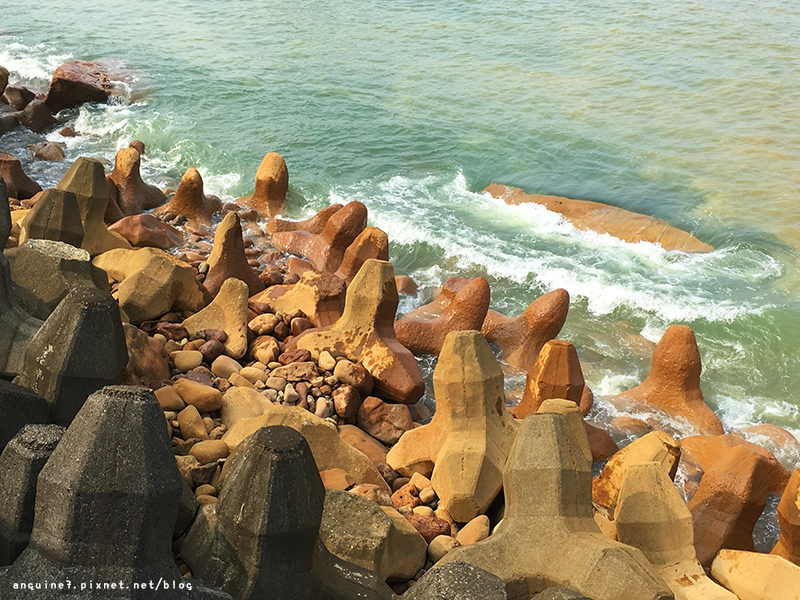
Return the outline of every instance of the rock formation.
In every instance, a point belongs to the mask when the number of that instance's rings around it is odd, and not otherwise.
[[[742,551],[722,550],[714,560],[711,569],[711,576],[732,592],[741,600],[795,600],[800,589],[800,567],[780,557]]]
[[[301,221],[289,221],[278,218],[271,219],[267,225],[267,232],[271,235],[277,232],[298,231],[304,231],[314,235],[321,234],[330,217],[344,207],[340,204],[332,204],[322,209],[308,219]]]
[[[151,247],[163,249],[182,246],[184,239],[183,234],[177,229],[153,217],[149,212],[121,218],[108,227],[109,230],[122,236],[134,247]]]
[[[0,179],[4,180],[6,185],[8,196],[18,200],[29,199],[42,190],[41,186],[26,175],[22,169],[19,159],[7,153],[0,152]]]
[[[238,199],[253,207],[262,215],[271,219],[281,213],[288,190],[289,175],[285,160],[280,153],[272,152],[265,155],[257,171],[255,178],[255,191],[251,196]]]
[[[42,239],[58,241],[80,248],[84,238],[84,233],[81,215],[76,196],[72,193],[56,189],[51,187],[43,192],[34,206],[27,214],[20,224],[19,245],[30,239]]]
[[[388,235],[380,229],[373,227],[366,227],[346,249],[340,266],[335,274],[349,284],[358,272],[366,260],[373,259],[389,261],[389,242]]]
[[[47,94],[45,103],[50,112],[54,114],[61,110],[78,106],[86,102],[105,103],[109,97],[110,83],[108,76],[94,63],[82,61],[68,61],[59,66],[54,73]]]
[[[226,355],[237,359],[243,357],[248,348],[247,339],[247,327],[248,319],[247,304],[249,292],[246,283],[234,278],[225,280],[213,301],[207,306],[184,321],[183,326],[191,336],[196,335],[199,330],[214,329],[224,331],[227,335],[224,345]]]

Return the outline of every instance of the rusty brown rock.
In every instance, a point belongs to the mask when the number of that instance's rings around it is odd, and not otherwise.
[[[462,288],[454,297],[444,312],[439,316],[428,320],[404,318],[395,323],[395,330],[398,340],[416,355],[430,354],[439,355],[447,333],[454,331],[480,330],[489,307],[490,293],[488,282],[483,277],[478,277]]]
[[[429,545],[439,535],[449,536],[451,532],[451,525],[446,521],[437,517],[424,516],[415,514],[411,514],[406,517],[414,528],[419,532]]]
[[[800,566],[800,467],[792,473],[788,484],[784,491],[778,506],[778,517],[780,529],[780,538],[771,553],[782,557]]]
[[[698,560],[705,567],[710,566],[718,551],[724,548],[736,550],[754,551],[753,529],[766,505],[768,490],[768,463],[764,457],[742,446],[736,446],[706,471],[694,496],[687,505],[693,516],[695,545]]]
[[[78,106],[86,102],[105,103],[109,97],[110,83],[109,78],[96,63],[81,61],[68,61],[59,66],[55,71],[50,84],[45,102],[49,111],[55,114],[61,110]]]
[[[572,343],[562,340],[551,340],[543,346],[534,364],[526,374],[526,384],[521,402],[515,407],[510,410],[516,418],[523,418],[529,414],[536,412],[543,401],[554,398],[558,398],[570,400],[580,405],[584,390],[585,384],[582,372],[575,348]]]
[[[535,300],[517,317],[509,317],[493,311],[488,311],[481,330],[488,341],[500,347],[500,359],[525,371],[531,368],[545,343],[558,335],[566,319],[569,307],[569,295],[567,291],[559,288],[541,296]]]
[[[402,404],[388,404],[375,397],[370,396],[364,399],[357,411],[357,422],[359,427],[373,437],[388,445],[394,445],[406,431],[410,431],[414,426],[407,406]]]
[[[345,385],[333,391],[332,396],[336,413],[345,424],[356,424],[358,417],[360,408],[362,404],[362,398],[354,386],[349,385]]]
[[[267,231],[270,235],[277,232],[298,231],[305,231],[314,235],[322,233],[324,228],[331,216],[344,207],[340,204],[333,204],[322,209],[310,218],[302,221],[288,221],[277,218],[271,219],[267,225]]]
[[[248,264],[245,252],[241,222],[236,212],[229,212],[218,226],[215,233],[213,249],[207,261],[209,268],[204,281],[204,285],[212,295],[216,295],[224,282],[230,278],[236,278],[247,284],[251,296],[263,290],[265,286],[254,269]]]
[[[691,328],[684,325],[673,325],[667,329],[654,351],[650,374],[640,385],[619,395],[619,399],[647,404],[675,417],[683,417],[704,435],[720,435],[725,432],[719,419],[705,402],[700,387],[701,359],[695,336]]]
[[[277,313],[290,313],[296,310],[300,309],[316,327],[325,327],[333,324],[341,317],[344,307],[346,288],[344,282],[333,274],[314,271],[307,271],[296,284],[288,285],[274,285],[252,297],[253,301],[265,304],[271,310]]]
[[[355,425],[343,424],[339,424],[339,437],[348,444],[364,454],[377,466],[383,465],[388,468],[385,464],[388,450],[380,441],[371,436]]]
[[[289,175],[285,160],[281,154],[274,152],[266,154],[257,171],[255,178],[255,191],[251,196],[238,199],[249,205],[266,217],[273,218],[281,212],[288,191]]]
[[[153,247],[163,249],[182,246],[184,240],[181,232],[175,228],[159,220],[148,213],[143,213],[122,218],[118,220],[108,227],[109,231],[115,232],[123,237],[134,247]]]
[[[592,458],[594,462],[602,461],[610,458],[619,451],[619,447],[610,435],[604,430],[585,422],[584,425],[592,454]]]
[[[15,198],[18,200],[28,199],[42,191],[41,186],[26,175],[23,170],[19,159],[7,153],[0,152],[0,177],[5,181],[8,195],[9,198]]]
[[[469,277],[463,277],[455,276],[449,278],[444,284],[434,299],[429,303],[418,307],[403,316],[403,318],[416,319],[430,319],[435,318],[443,314],[456,295],[461,290],[472,281]]]
[[[272,234],[271,240],[274,245],[282,250],[302,255],[309,260],[316,271],[335,272],[340,266],[344,257],[344,253],[366,226],[367,220],[367,209],[362,203],[355,201],[349,203],[330,217],[321,233],[316,235],[301,230],[293,231],[276,232]]]
[[[408,482],[395,491],[390,498],[395,507],[403,507],[414,508],[423,504],[419,497],[419,491],[415,484]]]
[[[123,378],[123,383],[129,385],[149,385],[154,382],[170,379],[171,375],[167,353],[162,343],[151,337],[135,326],[128,324],[123,325],[128,353],[128,361]]]
[[[389,239],[386,233],[376,227],[366,227],[345,250],[341,264],[336,272],[337,276],[350,283],[366,260],[373,259],[389,261]]]
[[[58,162],[63,161],[65,157],[64,146],[60,143],[48,141],[44,141],[26,146],[26,149],[32,152],[37,159],[52,162]]]
[[[166,202],[167,198],[157,187],[145,183],[141,176],[140,169],[141,159],[140,154],[136,149],[129,147],[120,150],[117,154],[115,160],[115,166],[111,174],[106,177],[116,189],[116,202],[123,216],[139,215],[142,211],[157,208]]]
[[[417,293],[418,289],[418,286],[411,277],[404,275],[400,275],[395,277],[396,284],[399,292],[401,294],[411,295]]]
[[[184,175],[175,194],[170,201],[154,210],[153,214],[162,218],[171,215],[183,216],[189,219],[194,219],[200,224],[208,226],[212,224],[212,218],[216,209],[214,203],[205,197],[203,186],[203,181],[199,172],[193,168],[189,168]]]

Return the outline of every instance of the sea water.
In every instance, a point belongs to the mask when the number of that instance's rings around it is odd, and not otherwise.
[[[46,136],[67,145],[66,163],[34,162],[24,146],[41,138],[21,129],[2,137],[0,147],[20,157],[27,172],[44,186],[56,184],[72,160],[82,155],[108,159],[135,138],[148,145],[141,172],[149,183],[175,186],[188,166],[200,170],[207,190],[228,199],[251,192],[254,173],[266,151],[282,152],[290,168],[289,216],[304,217],[330,203],[359,200],[368,206],[371,223],[389,234],[396,273],[409,275],[421,285],[420,294],[401,301],[401,313],[431,298],[434,290],[452,275],[483,276],[491,283],[493,309],[515,316],[540,294],[563,286],[572,296],[569,316],[560,337],[576,344],[587,381],[598,397],[597,411],[615,414],[601,398],[637,385],[648,373],[653,346],[671,323],[685,323],[695,330],[703,362],[702,390],[729,430],[769,422],[800,434],[800,232],[800,11],[794,1],[697,0],[677,3],[570,0],[462,2],[320,0],[215,2],[179,0],[130,3],[65,0],[34,5],[3,1],[0,13],[0,64],[11,70],[11,82],[44,91],[54,68],[66,59],[113,59],[129,85],[126,95],[102,106],[88,105],[58,115],[79,137]],[[686,254],[579,230],[538,206],[508,206],[479,192],[494,181],[529,191],[599,201],[662,218],[717,248],[709,254]],[[522,384],[519,374],[509,376],[509,386]],[[800,459],[777,452],[787,464]]]

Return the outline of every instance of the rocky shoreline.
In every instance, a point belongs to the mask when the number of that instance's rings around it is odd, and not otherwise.
[[[608,400],[621,407],[646,406],[657,416],[588,423],[594,397],[584,380],[575,346],[558,336],[569,311],[569,294],[561,288],[536,299],[514,318],[489,309],[491,291],[485,278],[450,278],[433,301],[396,320],[400,294],[415,294],[415,282],[393,271],[386,232],[368,225],[368,210],[361,202],[331,205],[304,222],[281,219],[290,180],[283,156],[268,152],[256,173],[254,194],[226,203],[204,192],[201,173],[190,167],[176,189],[159,189],[141,179],[146,144],[134,141],[118,152],[111,173],[96,159],[78,158],[56,187],[42,190],[12,155],[0,154],[0,270],[4,283],[0,293],[0,398],[5,416],[0,428],[0,598],[152,598],[155,580],[167,596],[215,598],[473,598],[634,600],[664,598],[791,599],[800,587],[800,467],[781,464],[771,452],[725,429],[700,392],[701,358],[692,329],[678,323],[669,328],[654,351],[651,373],[639,386]],[[73,61],[58,68],[46,96],[7,86],[8,73],[0,67],[0,134],[21,126],[44,132],[61,109],[107,99],[112,86],[95,64]],[[771,554],[755,553],[753,530],[771,494],[783,495],[778,510],[780,539]],[[415,356],[438,356],[433,378],[435,414],[420,402],[426,385]],[[757,426],[776,446],[800,446],[790,433],[775,426]],[[505,372],[527,374],[519,399],[506,396]],[[681,419],[699,434],[676,440],[667,420]],[[45,160],[60,160],[47,141],[35,151]],[[681,495],[674,482],[680,464],[686,476]],[[636,440],[620,449],[611,432]],[[647,222],[662,236],[662,223]]]

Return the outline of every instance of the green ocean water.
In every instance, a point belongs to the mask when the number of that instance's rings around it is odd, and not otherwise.
[[[131,80],[130,99],[63,112],[59,118],[81,136],[64,140],[69,160],[85,155],[109,158],[132,139],[142,139],[149,149],[142,171],[151,183],[174,185],[188,166],[199,168],[209,192],[236,197],[251,191],[255,170],[266,151],[284,154],[291,176],[290,214],[301,218],[334,201],[360,200],[369,207],[371,223],[389,232],[395,271],[411,275],[423,286],[420,295],[402,300],[401,312],[426,300],[451,275],[486,276],[492,287],[492,308],[515,315],[540,294],[561,286],[571,292],[572,308],[561,336],[577,345],[587,381],[599,397],[637,385],[648,372],[653,344],[671,323],[686,323],[695,330],[704,364],[703,392],[729,429],[770,422],[800,433],[800,275],[798,264],[800,205],[800,10],[789,0],[758,2],[707,0],[676,3],[603,1],[479,2],[309,2],[152,0],[135,3],[63,0],[34,6],[4,2],[0,15],[0,63],[12,72],[11,81],[44,90],[55,66],[68,59],[116,58]],[[539,207],[509,207],[478,192],[493,181],[532,191],[600,201],[663,218],[716,247],[709,255],[687,255],[579,231]],[[19,130],[0,139],[0,147],[21,157],[27,171],[44,185],[56,183],[68,166],[32,162],[23,147],[35,137]],[[614,412],[599,399],[597,410]]]

